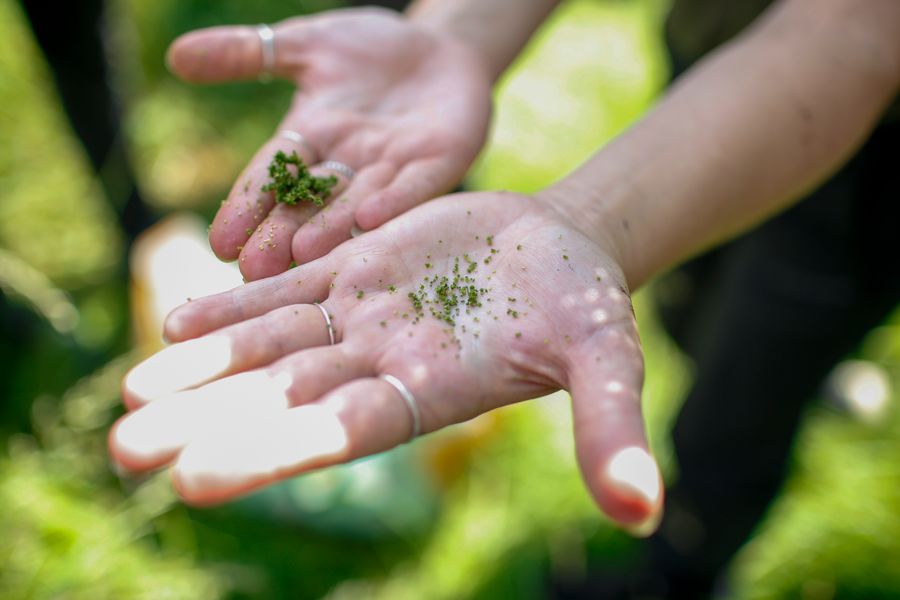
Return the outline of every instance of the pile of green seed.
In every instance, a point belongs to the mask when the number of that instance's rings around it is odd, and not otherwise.
[[[466,264],[465,273],[461,273],[460,258],[455,258],[451,277],[437,275],[424,279],[415,292],[409,292],[408,295],[417,319],[423,317],[427,308],[431,315],[451,326],[456,325],[456,318],[464,311],[482,306],[482,296],[490,291],[485,288],[479,288],[476,284],[476,280],[469,275],[477,269],[478,262],[471,260],[467,254],[462,257]]]
[[[319,207],[323,206],[332,189],[338,181],[334,176],[324,177],[313,176],[305,164],[295,151],[288,157],[284,152],[279,150],[274,156],[268,168],[270,182],[261,187],[262,191],[275,191],[275,201],[295,206],[299,202],[310,202]],[[297,171],[295,176],[287,166],[294,165]]]

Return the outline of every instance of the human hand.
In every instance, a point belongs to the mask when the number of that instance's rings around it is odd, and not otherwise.
[[[236,182],[210,229],[210,243],[217,256],[228,261],[238,258],[244,278],[253,280],[284,272],[293,260],[301,264],[319,257],[350,237],[354,224],[363,230],[372,229],[418,204],[452,189],[461,179],[483,144],[490,114],[490,80],[483,66],[468,48],[451,37],[418,26],[392,11],[370,8],[331,11],[314,16],[290,19],[275,25],[273,75],[296,82],[298,92],[276,135],[262,146]],[[254,27],[217,27],[188,33],[174,42],[167,57],[172,70],[186,81],[202,83],[255,79],[264,67],[261,41]],[[344,163],[356,172],[351,182],[340,172],[316,166],[313,173],[338,176],[339,182],[327,207],[276,205],[271,194],[260,189],[268,180],[268,166],[277,150],[296,151],[309,166],[329,160]],[[303,141],[284,131],[301,133]]]
[[[180,494],[191,504],[219,503],[247,491],[302,472],[386,450],[407,440],[414,429],[413,414],[398,391],[379,376],[394,375],[413,393],[423,434],[476,416],[494,408],[564,388],[572,392],[577,453],[586,484],[603,510],[619,523],[648,534],[657,524],[663,502],[659,471],[648,453],[639,404],[644,366],[625,281],[608,244],[593,242],[542,200],[508,193],[473,193],[448,196],[423,205],[377,229],[344,244],[322,258],[274,277],[183,305],[169,316],[165,330],[176,343],[135,368],[126,379],[122,393],[132,411],[118,423],[109,437],[113,457],[127,469],[142,471],[174,462],[173,477]],[[322,312],[312,302],[320,302],[332,319],[337,343],[331,346]]]

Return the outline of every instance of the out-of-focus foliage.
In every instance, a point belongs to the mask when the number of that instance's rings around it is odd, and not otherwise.
[[[171,507],[174,497],[164,477],[154,477],[136,489],[135,495],[127,500],[113,487],[105,456],[104,432],[117,405],[117,386],[131,358],[127,356],[114,360],[97,373],[83,379],[56,402],[48,397],[36,399],[34,410],[37,440],[20,434],[9,441],[9,456],[0,461],[0,501],[4,507],[0,520],[0,598],[43,598],[60,597],[84,599],[218,597],[223,586],[212,574],[195,567],[191,555],[139,542],[153,532],[152,518]]]
[[[0,3],[0,124],[3,142],[0,146],[0,246],[11,251],[53,280],[71,286],[102,276],[116,263],[121,251],[120,237],[77,140],[73,136],[54,92],[49,85],[49,73],[26,25],[17,2],[5,0]]]
[[[881,422],[871,424],[851,421],[846,414],[827,407],[817,407],[812,410],[797,446],[796,468],[786,491],[760,532],[737,561],[735,579],[742,598],[900,598],[900,425],[900,412],[896,405],[896,390],[900,389],[900,313],[884,326],[870,333],[861,350],[861,355],[887,368],[894,391],[893,402]]]
[[[118,382],[133,359],[126,337],[126,282],[114,267],[122,258],[122,238],[62,113],[46,69],[15,1],[0,0],[0,221],[0,273],[2,322],[18,343],[0,345],[4,377],[0,430],[5,451],[0,463],[0,596],[4,598],[499,598],[542,598],[547,574],[580,573],[589,563],[626,564],[634,554],[634,542],[605,524],[583,490],[573,458],[571,424],[564,394],[498,411],[470,462],[443,458],[445,476],[438,482],[419,477],[420,465],[436,465],[425,442],[391,455],[386,471],[355,467],[367,485],[342,485],[344,474],[327,472],[217,510],[191,511],[176,502],[164,474],[123,484],[109,471],[105,447],[107,429],[118,413]],[[159,207],[192,206],[209,215],[246,159],[274,129],[290,98],[290,85],[245,83],[196,88],[178,82],[164,71],[163,52],[172,37],[191,28],[216,24],[266,22],[339,4],[331,1],[116,0],[108,5],[110,52],[126,115],[125,132],[144,195]],[[888,598],[900,596],[900,413],[894,408],[878,423],[863,425],[831,408],[814,408],[798,444],[795,473],[772,514],[735,565],[732,592],[737,598]],[[492,142],[470,178],[473,187],[536,190],[566,173],[643,112],[664,84],[666,70],[659,33],[665,4],[654,1],[619,3],[569,0],[544,29],[500,87]],[[646,404],[652,442],[670,476],[675,476],[665,434],[690,379],[690,368],[658,326],[650,299],[641,295],[636,303],[647,360]],[[871,335],[859,357],[882,365],[900,390],[900,324],[891,322]],[[392,504],[362,503],[380,487],[397,487],[405,500],[392,506],[406,519],[389,519]]]

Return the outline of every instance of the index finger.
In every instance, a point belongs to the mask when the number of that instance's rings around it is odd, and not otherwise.
[[[236,181],[227,198],[222,204],[214,219],[209,232],[209,241],[214,252],[221,260],[233,260],[237,258],[252,233],[268,215],[275,203],[272,193],[261,189],[269,180],[268,168],[273,156],[279,151],[289,155],[295,151],[307,165],[316,159],[314,150],[305,137],[290,129],[282,129],[262,146]]]

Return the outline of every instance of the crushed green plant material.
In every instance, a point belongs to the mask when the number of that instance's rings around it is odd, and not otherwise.
[[[276,202],[292,205],[296,205],[301,202],[309,202],[319,207],[323,206],[331,191],[337,182],[336,176],[318,177],[311,174],[308,168],[295,151],[289,156],[279,149],[274,156],[268,168],[270,181],[261,187],[262,191],[274,191]],[[296,167],[296,175],[289,169],[289,165]]]

